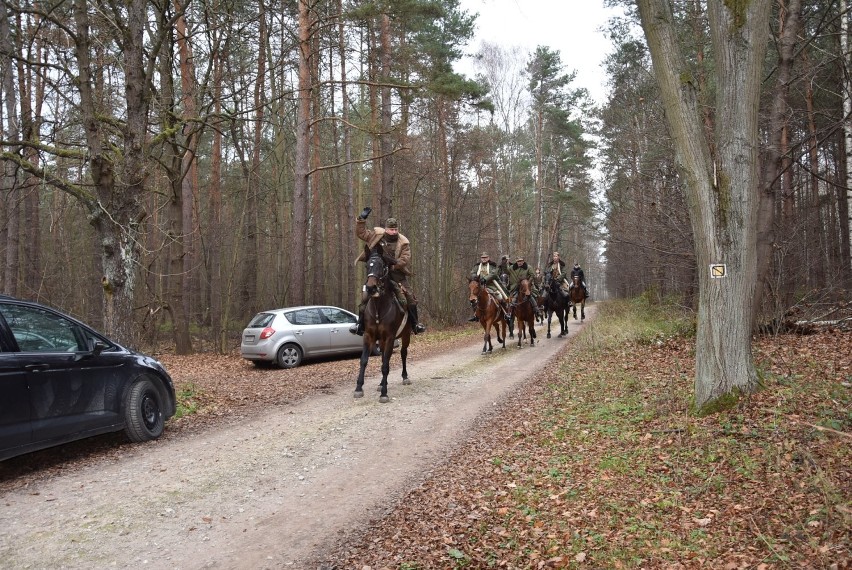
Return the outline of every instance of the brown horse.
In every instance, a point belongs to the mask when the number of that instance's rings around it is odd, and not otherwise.
[[[577,306],[579,305],[581,309],[581,323],[585,318],[584,308],[585,302],[585,294],[580,280],[578,275],[572,276],[572,283],[569,292],[569,297],[573,307],[573,318],[577,321]]]
[[[365,246],[367,261],[367,280],[365,286],[367,300],[364,309],[364,325],[363,346],[360,362],[360,368],[354,398],[362,398],[365,370],[370,356],[377,342],[382,355],[380,394],[380,402],[385,403],[389,401],[387,390],[387,378],[390,367],[390,360],[396,338],[400,338],[400,353],[402,365],[402,377],[404,385],[410,384],[406,368],[408,347],[410,342],[411,328],[408,318],[408,312],[402,305],[395,291],[395,285],[389,277],[387,264],[381,245],[376,245],[371,251]]]
[[[491,338],[491,329],[494,328],[499,343],[505,348],[506,331],[507,325],[504,317],[504,313],[498,301],[490,291],[476,279],[470,279],[469,284],[469,300],[479,317],[479,321],[484,330],[482,354],[491,353],[493,349]]]
[[[513,306],[513,319],[517,321],[518,325],[518,347],[520,348],[524,339],[529,335],[529,340],[530,346],[534,345],[536,337],[535,324],[535,314],[531,300],[531,287],[528,279],[524,278],[519,281],[516,300]]]

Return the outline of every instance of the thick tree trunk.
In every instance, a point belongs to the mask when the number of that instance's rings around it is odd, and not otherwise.
[[[762,65],[766,47],[765,32],[768,25],[769,0],[757,0],[729,9],[723,0],[708,0],[708,11],[715,58],[716,108],[725,111],[718,113],[712,141],[706,139],[696,83],[692,80],[677,41],[674,18],[668,0],[637,0],[676,151],[679,168],[684,177],[699,271],[699,299],[696,350],[695,400],[697,409],[705,411],[730,394],[753,391],[758,384],[751,351],[751,323],[756,274],[757,153],[758,143],[757,119]],[[712,278],[711,265],[722,264],[727,268],[723,278]]]
[[[145,185],[145,148],[149,99],[148,82],[145,75],[143,41],[146,19],[146,0],[131,0],[126,4],[127,14],[126,26],[122,30],[121,43],[125,74],[125,91],[126,119],[123,129],[122,161],[118,169],[114,163],[114,155],[105,141],[98,114],[99,106],[93,89],[87,1],[74,0],[75,51],[79,72],[80,108],[89,157],[90,172],[98,200],[88,202],[91,223],[97,231],[101,248],[104,331],[120,342],[132,345],[138,340],[132,312],[140,252],[140,225],[145,216],[141,201]]]

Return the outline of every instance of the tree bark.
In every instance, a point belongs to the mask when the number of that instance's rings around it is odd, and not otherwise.
[[[308,0],[298,0],[298,38],[299,48],[297,113],[294,176],[293,218],[292,253],[295,263],[290,275],[289,290],[291,303],[298,306],[305,302],[305,268],[308,261],[306,234],[304,229],[308,227],[308,191],[310,159],[310,115],[312,90],[310,72],[311,38],[311,18]]]
[[[116,168],[114,155],[106,142],[99,117],[99,106],[93,91],[91,70],[89,24],[86,0],[74,0],[75,42],[74,50],[79,70],[80,108],[86,139],[90,170],[97,199],[88,203],[91,223],[98,233],[101,249],[104,331],[120,342],[132,345],[137,341],[137,331],[133,323],[133,300],[138,276],[136,270],[140,256],[140,225],[145,216],[141,201],[145,186],[145,150],[150,94],[145,69],[144,36],[146,21],[146,0],[131,0],[126,4],[127,20],[118,37],[125,73],[124,100],[126,107],[126,119],[123,129],[122,163]]]
[[[3,292],[13,296],[19,295],[20,245],[19,227],[20,221],[20,190],[15,166],[12,161],[4,160],[2,185],[0,189],[0,198],[6,202],[5,219],[1,219],[5,234],[5,262],[3,266]],[[3,134],[6,140],[17,141],[20,137],[20,122],[18,114],[17,92],[11,55],[16,52],[12,39],[9,15],[6,10],[0,10],[0,51],[3,60],[0,66],[2,73],[2,85],[0,91],[5,97],[6,130]],[[18,152],[20,147],[10,147],[9,152]]]
[[[767,155],[763,162],[762,187],[758,193],[757,236],[757,283],[752,328],[757,326],[767,293],[772,290],[770,273],[773,263],[773,255],[776,242],[777,223],[775,215],[779,202],[779,197],[784,195],[790,190],[783,185],[786,164],[789,162],[788,151],[788,133],[787,116],[789,109],[788,101],[801,8],[801,0],[790,0],[784,7],[783,0],[779,0],[778,60],[776,81],[768,121],[768,136]],[[776,306],[778,299],[770,299]]]
[[[768,25],[769,0],[755,0],[729,7],[724,0],[708,0],[708,11],[715,62],[716,107],[719,111],[711,139],[706,138],[699,101],[700,94],[677,41],[674,17],[668,0],[638,0],[641,22],[647,38],[671,134],[674,140],[679,170],[684,177],[699,271],[699,298],[696,347],[695,403],[699,411],[710,411],[714,404],[731,394],[752,392],[758,385],[751,350],[751,323],[756,274],[757,150],[759,143],[757,126],[762,65],[766,47],[765,33]],[[726,277],[711,279],[711,264],[725,264]]]
[[[843,67],[844,71],[842,82],[842,99],[844,123],[843,132],[845,163],[845,179],[843,185],[846,189],[846,209],[847,219],[845,244],[847,261],[847,274],[852,280],[852,123],[849,119],[852,115],[852,53],[850,53],[849,40],[850,33],[847,0],[840,0],[841,28],[840,41]]]

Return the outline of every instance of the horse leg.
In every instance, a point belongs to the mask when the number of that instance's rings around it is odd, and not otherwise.
[[[546,338],[551,338],[551,325],[552,311],[549,307],[547,310],[547,333]]]
[[[372,350],[372,346],[367,344],[366,340],[365,340],[360,359],[360,365],[359,372],[356,384],[356,389],[354,393],[354,398],[360,398],[364,396],[363,389],[365,370],[368,362],[370,354]]]
[[[404,335],[401,341],[400,355],[402,368],[402,385],[410,385],[411,383],[408,377],[407,370],[407,354],[408,350],[409,338]]]
[[[584,300],[581,305],[581,321],[585,319],[584,307],[585,305],[585,300]]]
[[[387,379],[390,368],[390,352],[385,348],[382,354],[382,363],[381,367],[382,377],[380,385],[381,393],[379,399],[380,403],[386,403],[390,401],[387,390],[388,383]],[[391,345],[392,347],[392,340]]]

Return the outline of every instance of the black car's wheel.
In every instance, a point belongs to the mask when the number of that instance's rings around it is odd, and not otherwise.
[[[301,348],[294,344],[287,344],[278,349],[277,358],[278,365],[282,368],[288,369],[297,367],[301,363],[303,356]]]
[[[158,438],[163,433],[165,421],[162,410],[161,395],[152,381],[143,378],[132,384],[126,396],[125,419],[125,432],[131,441],[142,442]]]

